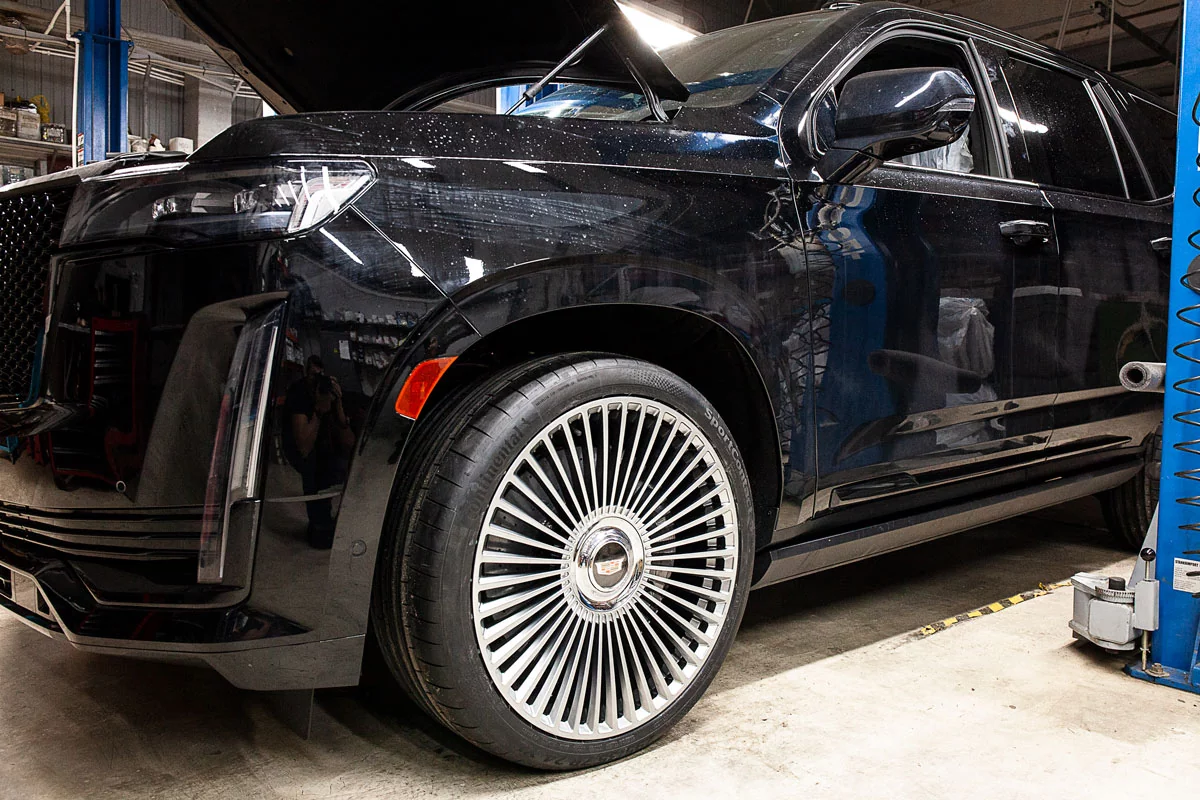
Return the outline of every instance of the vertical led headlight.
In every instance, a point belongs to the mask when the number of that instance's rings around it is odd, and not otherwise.
[[[269,311],[247,320],[239,337],[223,394],[208,479],[200,541],[197,578],[199,583],[243,586],[248,578],[250,537],[256,528],[261,490],[261,461],[270,397],[270,382],[284,310],[282,304]],[[232,541],[234,531],[245,531],[244,541]]]

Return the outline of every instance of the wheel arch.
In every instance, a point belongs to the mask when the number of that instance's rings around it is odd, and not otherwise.
[[[501,286],[458,302],[459,310],[482,336],[461,354],[442,379],[429,401],[432,405],[452,395],[455,389],[488,371],[503,368],[525,359],[570,352],[595,352],[641,359],[671,371],[696,387],[722,417],[742,455],[752,482],[757,523],[756,542],[760,548],[770,543],[782,494],[782,461],[773,401],[764,377],[770,363],[750,331],[757,328],[757,310],[741,304],[728,287],[699,286],[695,275],[683,275],[687,287],[680,285],[678,271],[656,285],[666,288],[665,294],[687,302],[685,306],[631,301],[629,288],[616,290],[627,297],[599,293],[575,305],[529,302],[530,297],[551,297],[544,283],[571,281],[558,270],[553,274],[524,278],[521,305],[514,310],[512,287]],[[719,308],[695,301],[719,299]]]

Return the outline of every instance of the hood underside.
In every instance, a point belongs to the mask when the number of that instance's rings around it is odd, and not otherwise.
[[[333,3],[328,0],[166,0],[230,66],[280,112],[427,108],[459,90],[503,81],[532,82],[556,65],[587,37],[606,24],[609,31],[561,75],[565,78],[637,89],[633,70],[663,99],[686,100],[689,93],[638,34],[613,0],[528,0],[522,3],[384,2]]]

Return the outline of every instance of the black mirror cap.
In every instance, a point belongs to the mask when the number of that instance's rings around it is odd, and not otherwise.
[[[959,70],[946,68],[907,68],[869,72],[848,79],[837,102],[834,148],[853,150],[886,160],[943,146],[960,138],[965,131],[975,107],[975,93],[969,82]]]

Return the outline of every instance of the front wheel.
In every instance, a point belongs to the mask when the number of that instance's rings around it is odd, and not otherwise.
[[[697,701],[718,671],[740,622],[752,567],[754,522],[748,480],[741,458],[719,416],[695,389],[665,369],[630,359],[579,354],[538,360],[485,381],[432,421],[421,438],[431,446],[416,471],[382,560],[374,618],[385,657],[399,679],[434,716],[466,739],[504,758],[539,768],[572,769],[603,763],[636,752],[661,735]]]

